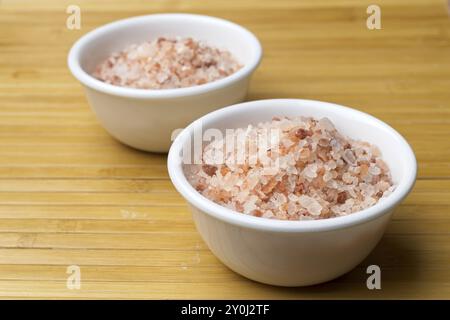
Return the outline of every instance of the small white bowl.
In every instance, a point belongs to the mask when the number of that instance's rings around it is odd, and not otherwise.
[[[236,272],[251,279],[268,284],[286,286],[301,286],[321,283],[335,278],[349,271],[362,261],[373,249],[382,236],[393,210],[409,193],[415,182],[417,165],[413,151],[403,137],[387,124],[365,113],[343,106],[318,101],[287,99],[276,99],[247,102],[228,107],[211,113],[197,120],[180,133],[173,143],[168,156],[168,170],[173,184],[190,205],[197,229],[211,250],[223,263]],[[236,212],[221,206],[205,198],[194,189],[187,180],[183,172],[182,155],[183,146],[191,141],[194,129],[201,126],[203,130],[214,128],[221,130],[243,127],[263,121],[269,121],[275,116],[301,116],[320,118],[325,116],[332,120],[338,130],[346,136],[375,144],[380,148],[383,158],[389,166],[396,188],[392,194],[368,209],[346,216],[321,220],[305,221],[282,221],[255,217]]]
[[[101,123],[110,134],[127,145],[147,151],[160,152],[167,152],[170,146],[172,133],[175,129],[183,128],[193,120],[213,110],[241,101],[245,98],[251,74],[259,64],[262,56],[261,45],[255,36],[246,29],[234,23],[221,19],[207,16],[188,14],[156,14],[126,19],[111,23],[93,30],[78,40],[72,47],[68,56],[68,64],[72,73],[85,88],[88,101]],[[191,37],[218,48],[230,51],[243,66],[239,71],[225,78],[198,86],[183,88],[159,90],[149,90],[121,87],[108,84],[94,78],[91,74],[95,67],[112,53],[123,49],[128,45],[153,39],[160,36],[171,37]]]

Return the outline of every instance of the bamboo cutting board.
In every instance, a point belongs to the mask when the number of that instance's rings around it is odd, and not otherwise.
[[[377,0],[382,12],[382,30],[368,30],[366,9],[373,1],[359,0],[329,1],[325,0],[285,1],[239,0],[207,1],[108,1],[78,0],[82,18],[80,31],[66,29],[67,8],[73,1],[49,0],[0,0],[0,298],[11,298],[349,298],[450,298],[450,21],[447,1],[433,0]],[[397,210],[384,238],[371,255],[353,271],[335,281],[308,288],[278,288],[252,282],[228,270],[208,250],[196,231],[186,206],[168,179],[165,156],[140,152],[124,146],[114,140],[101,128],[88,106],[81,87],[66,68],[66,56],[71,45],[83,34],[100,25],[122,18],[157,12],[191,12],[217,16],[232,20],[252,30],[261,40],[265,53],[262,64],[254,76],[248,99],[275,98],[303,98],[329,101],[354,107],[378,117],[394,127],[408,139],[416,153],[419,165],[418,180],[413,192]],[[372,264],[380,265],[382,272],[382,290],[368,290],[366,268]],[[71,265],[80,266],[81,289],[68,289],[66,269]]]

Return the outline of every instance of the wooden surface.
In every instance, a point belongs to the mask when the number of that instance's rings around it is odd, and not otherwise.
[[[122,1],[0,0],[0,297],[63,298],[432,298],[450,298],[450,25],[446,1],[393,0],[376,1],[382,9],[382,30],[369,31],[366,27],[366,8],[373,1],[359,0],[329,1],[323,0],[289,1],[234,0],[212,1]],[[80,85],[69,73],[66,66],[66,54],[75,40],[93,28],[116,19],[155,12],[196,12],[230,19],[251,29],[261,40],[265,53],[263,62],[254,76],[248,99],[291,97],[324,100],[352,106],[381,118],[402,133],[414,147],[419,163],[418,181],[412,193],[398,209],[381,243],[361,265],[343,277],[325,284],[307,288],[277,288],[256,283],[240,277],[223,266],[209,251],[195,230],[187,207],[168,179],[165,156],[140,152],[119,144],[101,128],[88,106]],[[371,264],[380,265],[382,272],[382,290],[372,292],[366,288],[366,267]],[[73,31],[66,28],[66,7],[70,4],[80,5],[82,12],[82,29]],[[81,290],[68,290],[66,268],[70,265],[81,266]]]

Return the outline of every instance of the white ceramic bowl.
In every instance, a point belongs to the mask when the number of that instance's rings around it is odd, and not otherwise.
[[[268,284],[286,286],[299,286],[316,284],[333,279],[347,272],[356,266],[371,252],[382,236],[393,210],[406,196],[413,186],[416,176],[416,161],[413,151],[403,137],[388,125],[369,115],[347,107],[318,101],[287,99],[276,99],[247,102],[228,107],[211,113],[199,119],[190,125],[175,139],[168,156],[168,168],[171,179],[176,188],[190,205],[197,229],[210,249],[223,263],[236,272],[251,279]],[[298,116],[329,117],[340,132],[350,137],[367,141],[377,145],[382,152],[382,156],[390,168],[396,188],[391,195],[370,208],[347,216],[314,221],[285,221],[265,219],[246,215],[227,209],[205,198],[194,189],[185,178],[182,166],[182,147],[191,140],[195,127],[223,129],[245,127],[251,123],[270,120],[275,116]]]
[[[184,127],[195,119],[218,108],[242,101],[245,97],[251,75],[261,61],[262,51],[259,41],[253,34],[239,25],[218,18],[189,14],[155,14],[117,21],[98,28],[85,35],[76,42],[71,49],[68,58],[68,64],[72,73],[85,88],[88,101],[101,123],[110,134],[122,142],[133,147],[147,151],[167,152],[171,143],[171,137],[173,130]],[[207,84],[185,88],[158,90],[146,90],[114,86],[98,80],[90,75],[96,66],[113,52],[123,50],[127,45],[150,40],[159,36],[172,37],[192,37],[213,46],[230,51],[243,66],[239,71],[225,78]]]

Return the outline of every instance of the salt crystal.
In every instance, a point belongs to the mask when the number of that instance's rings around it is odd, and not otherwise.
[[[368,172],[372,175],[376,176],[380,174],[381,174],[381,169],[378,167],[374,165],[371,165],[368,170]]]
[[[342,179],[346,184],[352,184],[354,180],[354,177],[352,175],[347,172],[343,174]]]
[[[259,198],[253,195],[244,203],[244,213],[249,213],[256,209],[258,209],[257,208],[256,204],[255,204],[258,199]]]
[[[327,171],[323,176],[323,180],[326,182],[330,181],[333,177],[332,173],[329,171]]]
[[[266,218],[270,218],[274,217],[274,215],[271,210],[268,210],[264,212],[262,216],[262,217]]]
[[[320,127],[324,129],[325,130],[331,131],[335,130],[335,128],[333,124],[328,118],[324,117],[325,118],[321,118],[318,122]]]
[[[287,209],[287,213],[292,216],[293,215],[297,213],[298,209],[297,210],[297,205],[293,202],[289,202],[288,205]]]
[[[353,151],[349,149],[346,149],[342,157],[348,164],[352,165],[356,165],[356,159],[355,155]]]
[[[284,204],[285,203],[287,203],[287,199],[285,195],[281,193],[274,193],[274,195],[272,197],[272,201],[276,206],[280,206]]]
[[[312,180],[313,178],[317,177],[317,172],[316,174],[317,168],[317,164],[310,164],[305,168],[303,172],[305,176],[306,176],[308,180]]]
[[[318,201],[311,197],[304,195],[303,195],[299,197],[299,203],[313,215],[315,216],[320,215],[322,208]]]

